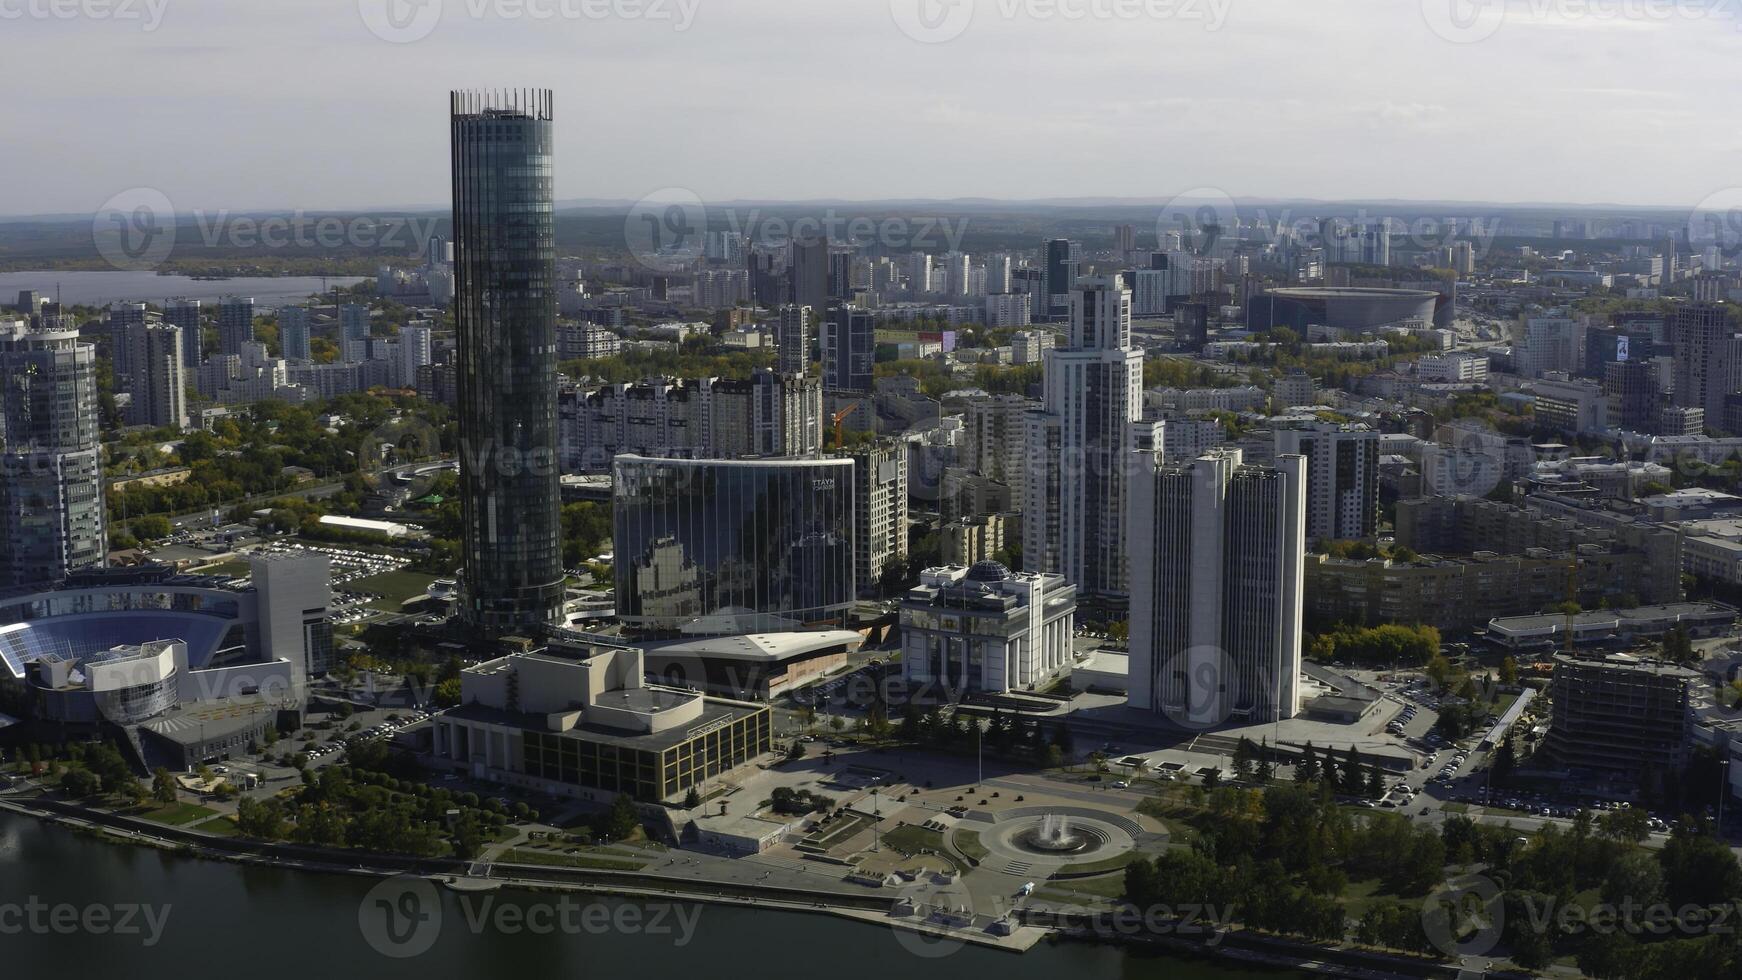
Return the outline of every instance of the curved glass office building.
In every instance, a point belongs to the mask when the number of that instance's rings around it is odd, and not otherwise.
[[[615,566],[617,613],[626,626],[652,633],[742,633],[792,630],[843,624],[855,597],[853,523],[853,463],[851,459],[673,460],[624,455],[615,460]]]
[[[475,625],[494,632],[535,627],[558,619],[564,592],[557,455],[557,381],[552,106],[548,90],[499,94],[453,93],[451,109],[455,296],[463,534],[463,615]]]

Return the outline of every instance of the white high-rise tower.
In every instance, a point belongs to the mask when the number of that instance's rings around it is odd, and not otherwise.
[[[1131,347],[1131,293],[1117,276],[1080,279],[1069,292],[1071,315],[1067,346],[1045,353],[1044,411],[1030,415],[1028,430],[1028,464],[1024,492],[1024,562],[1029,570],[1061,573],[1084,594],[1117,598],[1126,594],[1125,529],[1126,472],[1134,449],[1160,449],[1161,422],[1141,423],[1143,351]]]
[[[1131,480],[1131,606],[1129,675],[1130,705],[1165,715],[1186,728],[1205,729],[1232,722],[1265,722],[1293,716],[1299,712],[1306,510],[1305,505],[1306,458],[1296,455],[1279,456],[1272,467],[1244,466],[1240,450],[1223,449],[1177,466],[1158,466],[1159,454],[1137,453],[1143,463]]]

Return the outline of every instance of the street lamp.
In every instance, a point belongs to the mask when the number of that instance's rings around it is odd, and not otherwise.
[[[874,823],[873,828],[873,853],[880,852],[880,809],[878,799],[878,788],[874,785],[872,790]]]
[[[1730,790],[1727,768],[1731,765],[1731,758],[1727,755],[1718,761],[1719,783],[1719,794],[1717,816],[1718,833],[1721,839],[1724,835],[1724,805]]]

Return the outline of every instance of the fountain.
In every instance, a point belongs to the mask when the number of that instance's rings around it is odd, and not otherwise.
[[[1043,817],[1038,841],[1042,846],[1065,850],[1071,849],[1075,844],[1075,839],[1069,832],[1067,817],[1057,814],[1050,814]]]
[[[1073,830],[1067,817],[1060,814],[1047,814],[1034,826],[1017,834],[1013,841],[1019,846],[1036,853],[1053,854],[1077,854],[1092,849],[1100,843],[1094,836],[1081,833]]]

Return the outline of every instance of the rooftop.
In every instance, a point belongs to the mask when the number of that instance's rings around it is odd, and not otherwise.
[[[773,662],[777,662],[846,645],[857,647],[865,638],[856,632],[845,630],[821,630],[821,631],[764,633],[716,636],[665,643],[646,644],[647,651],[664,655],[689,655],[704,658]]]
[[[546,716],[497,709],[475,703],[464,704],[444,711],[441,716],[539,732],[562,738],[571,738],[629,749],[658,752],[677,746],[692,737],[769,709],[745,703],[704,697],[702,714],[695,725],[656,733],[637,734],[586,723],[583,711],[583,723],[566,732],[548,732]],[[695,697],[688,692],[669,692],[688,698]]]

